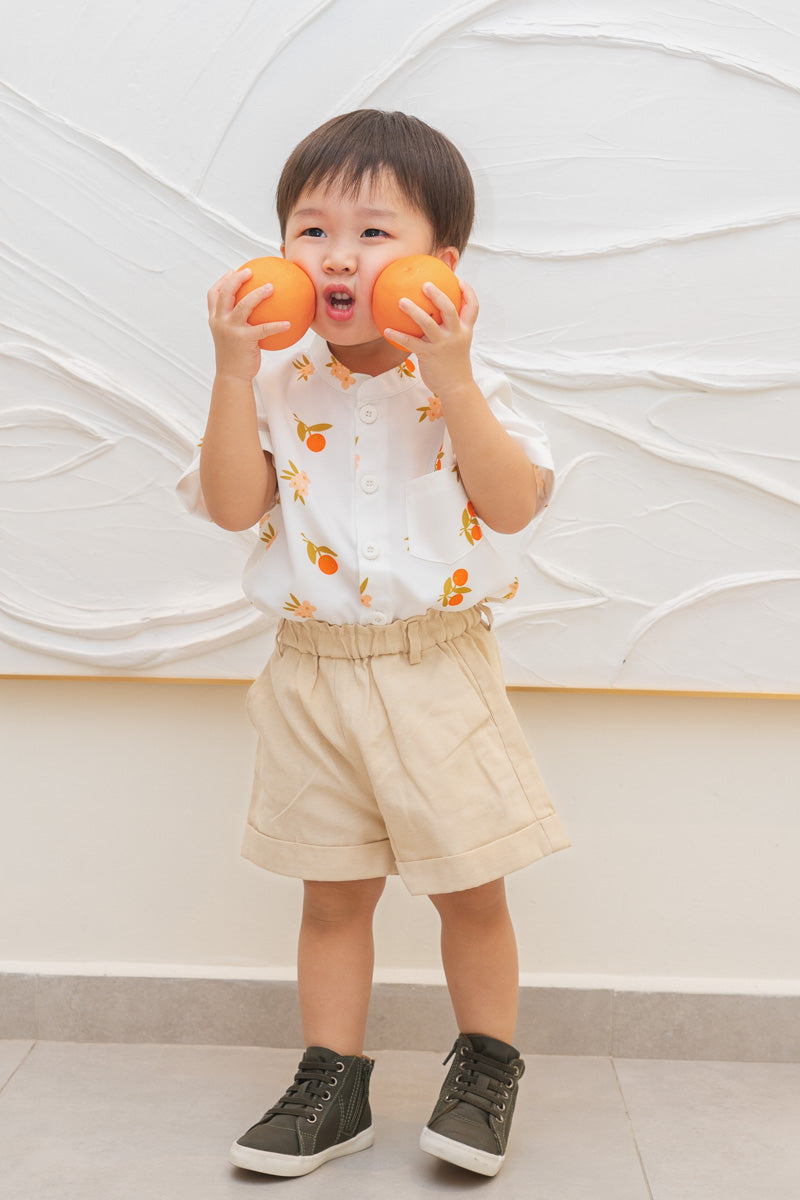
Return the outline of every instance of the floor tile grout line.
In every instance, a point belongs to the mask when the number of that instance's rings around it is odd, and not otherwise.
[[[617,1068],[615,1059],[611,1056],[609,1060],[614,1075],[619,1093],[628,1122],[633,1142],[646,1188],[649,1200],[655,1200],[635,1130]]]
[[[16,1075],[28,1061],[33,1052],[37,1047],[38,1041],[34,1040],[21,1060],[0,1087],[0,1097]]]

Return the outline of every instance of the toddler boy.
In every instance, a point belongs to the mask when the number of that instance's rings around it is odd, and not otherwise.
[[[234,302],[248,272],[229,272],[209,291],[209,319],[216,350],[216,375],[201,453],[178,487],[188,507],[232,531],[259,525],[260,539],[245,569],[244,591],[260,610],[280,617],[274,654],[248,694],[248,713],[259,735],[253,792],[242,853],[265,869],[304,879],[304,903],[298,953],[298,992],[307,1049],[287,1093],[231,1147],[232,1163],[276,1176],[305,1174],[332,1158],[362,1150],[374,1141],[367,1087],[374,1062],[362,1054],[373,965],[372,917],[388,874],[399,873],[411,894],[428,894],[441,916],[443,964],[459,1030],[450,1069],[420,1142],[423,1150],[476,1172],[493,1176],[503,1163],[523,1062],[513,1043],[518,991],[517,947],[505,899],[504,875],[569,844],[506,696],[486,598],[510,598],[516,587],[508,557],[553,490],[553,467],[545,435],[511,408],[508,382],[470,357],[478,300],[463,280],[460,310],[430,283],[423,289],[440,311],[441,324],[406,299],[399,306],[421,326],[419,338],[375,327],[371,307],[372,286],[385,265],[408,254],[433,254],[454,270],[473,226],[473,185],[466,163],[450,141],[417,118],[363,109],[326,122],[296,147],[284,167],[276,195],[285,257],[305,269],[317,292],[314,338],[308,349],[262,354],[257,343],[288,328],[285,322],[251,326],[247,319],[270,285]]]

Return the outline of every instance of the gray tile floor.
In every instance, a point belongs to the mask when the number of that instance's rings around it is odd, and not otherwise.
[[[369,1151],[328,1164],[308,1177],[284,1181],[240,1171],[227,1165],[227,1145],[285,1090],[300,1052],[246,1048],[0,1041],[0,1196],[5,1200],[224,1200],[256,1195],[253,1189],[290,1188],[293,1200],[328,1198],[467,1196],[490,1188],[505,1200],[795,1200],[800,1192],[800,1065],[528,1056],[507,1164],[495,1180],[474,1176],[419,1153],[416,1142],[444,1077],[440,1054],[387,1051],[378,1053],[372,1091],[376,1143]]]

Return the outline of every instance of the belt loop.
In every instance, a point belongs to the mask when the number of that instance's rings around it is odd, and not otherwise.
[[[491,609],[484,602],[480,602],[475,606],[481,614],[481,625],[482,623],[490,632],[493,626],[493,614]]]
[[[422,653],[422,649],[419,626],[419,620],[411,620],[408,624],[407,628],[409,653],[409,661],[410,665],[415,665],[421,662]]]

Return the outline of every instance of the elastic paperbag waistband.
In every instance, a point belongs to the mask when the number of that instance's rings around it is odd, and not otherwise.
[[[419,662],[424,650],[454,639],[481,623],[489,629],[492,623],[491,611],[485,604],[480,603],[459,611],[431,609],[419,616],[395,621],[383,626],[362,624],[335,625],[311,619],[300,621],[282,620],[278,625],[276,643],[279,650],[290,647],[302,652],[324,657],[351,659],[364,659],[380,655],[406,653],[412,664]]]

